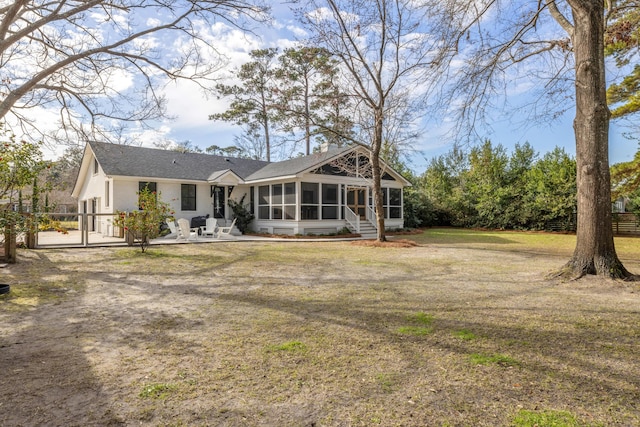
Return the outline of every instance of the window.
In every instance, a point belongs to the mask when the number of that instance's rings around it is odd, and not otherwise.
[[[148,191],[152,193],[156,193],[157,182],[144,182],[140,181],[139,184],[139,192],[146,190],[144,189],[148,189]],[[143,209],[140,207],[139,205],[139,209]]]
[[[258,190],[258,199],[259,203],[258,214],[258,219],[280,219],[291,220],[295,219],[296,201],[296,183],[286,183],[284,184],[274,184],[270,186],[260,186]]]
[[[181,184],[181,211],[196,211],[196,184]]]
[[[394,179],[388,172],[384,172],[384,173],[381,178],[383,180],[395,181],[395,177]]]
[[[304,181],[301,185],[302,198],[301,211],[301,220],[318,220],[319,184],[315,183],[304,183]]]
[[[282,208],[283,195],[282,184],[271,185],[271,191],[272,199],[271,197],[272,209],[272,219],[283,219],[283,206]]]
[[[139,191],[143,191],[146,187],[150,192],[157,192],[157,183],[155,182],[144,182],[140,181],[139,184]]]
[[[385,212],[387,218],[402,218],[402,190],[394,188],[383,188],[384,204]]]
[[[296,212],[296,183],[284,183],[284,201],[283,199],[284,206],[284,219],[291,220],[295,220]]]
[[[251,185],[249,193],[250,195],[250,212],[253,214],[255,214],[255,198],[254,187],[252,186]]]
[[[270,186],[258,186],[258,219],[270,219]]]
[[[109,207],[110,205],[110,183],[109,181],[105,181],[105,207]]]
[[[99,164],[96,158],[94,158],[93,167],[93,174],[95,175],[99,173]]]
[[[338,219],[339,203],[339,184],[322,184],[322,219]]]

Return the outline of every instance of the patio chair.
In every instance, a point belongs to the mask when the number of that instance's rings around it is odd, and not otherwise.
[[[197,240],[198,236],[197,229],[191,229],[188,219],[181,218],[177,220],[178,228],[178,239],[191,240]]]
[[[201,233],[203,237],[208,236],[215,237],[213,238],[217,237],[218,232],[218,228],[217,221],[215,218],[208,218],[207,217],[205,226],[201,229]]]
[[[168,227],[170,231],[171,232],[163,237],[167,239],[172,238],[178,238],[179,236],[178,230],[174,219],[166,219],[166,222]]]
[[[218,238],[222,237],[223,235],[226,236],[230,235],[231,232],[236,222],[236,221],[235,217],[230,226],[219,227],[218,234]]]

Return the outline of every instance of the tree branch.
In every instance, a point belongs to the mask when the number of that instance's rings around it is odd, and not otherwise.
[[[555,20],[567,33],[572,40],[574,31],[574,26],[559,10],[556,3],[556,0],[547,0],[546,5],[548,8],[551,15]]]

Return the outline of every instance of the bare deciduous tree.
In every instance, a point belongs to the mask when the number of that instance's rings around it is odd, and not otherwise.
[[[216,41],[210,38],[206,29],[216,22],[222,21],[239,28],[249,19],[264,19],[267,9],[250,0],[211,1],[179,0],[169,2],[161,0],[108,0],[65,0],[46,2],[27,0],[0,3],[0,118],[19,127],[35,138],[42,137],[43,126],[34,117],[40,108],[57,108],[61,139],[85,140],[90,139],[114,140],[125,135],[124,129],[128,124],[141,125],[165,115],[165,101],[159,89],[166,80],[186,79],[203,83],[223,64],[223,59],[216,50]]]
[[[463,116],[472,127],[487,110],[487,106],[499,91],[508,91],[510,79],[527,84],[540,83],[541,92],[557,99],[567,81],[574,83],[576,112],[574,127],[576,148],[578,205],[577,240],[575,252],[561,273],[575,277],[594,274],[616,278],[625,278],[630,276],[616,255],[613,238],[610,179],[608,153],[609,111],[606,98],[604,47],[603,43],[606,18],[618,2],[597,0],[492,1],[453,1],[451,20],[462,23],[459,41],[460,51],[468,55],[465,64],[460,69],[460,78],[456,80],[455,100],[464,95],[465,102],[460,102]],[[546,112],[554,113],[548,104],[544,104]],[[524,71],[527,79],[521,81]]]
[[[266,146],[266,142],[264,136],[258,133],[254,132],[249,128],[245,127],[240,135],[236,135],[234,138],[235,146],[243,153],[242,157],[258,160],[262,160],[265,158]]]
[[[372,169],[374,206],[377,214],[377,236],[379,241],[386,241],[383,208],[383,197],[381,187],[381,151],[385,143],[393,143],[394,132],[388,132],[390,123],[410,126],[415,112],[415,100],[430,89],[439,76],[436,70],[444,64],[443,55],[449,52],[442,37],[434,37],[435,26],[441,24],[430,16],[436,6],[423,7],[419,2],[404,0],[313,0],[305,2],[306,8],[298,14],[311,33],[311,45],[321,47],[339,61],[342,74],[340,85],[351,101],[350,109],[342,114],[348,114],[354,126],[354,133],[340,136],[367,149]],[[399,116],[404,119],[395,122]]]

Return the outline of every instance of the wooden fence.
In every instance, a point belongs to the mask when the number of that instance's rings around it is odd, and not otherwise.
[[[619,235],[640,235],[640,225],[635,215],[631,213],[613,213],[613,228],[614,234]]]
[[[612,224],[614,235],[640,235],[640,223],[634,214],[630,213],[613,213]],[[574,217],[572,221],[557,221],[547,224],[546,229],[550,231],[571,231],[575,232],[577,219],[574,214]]]

